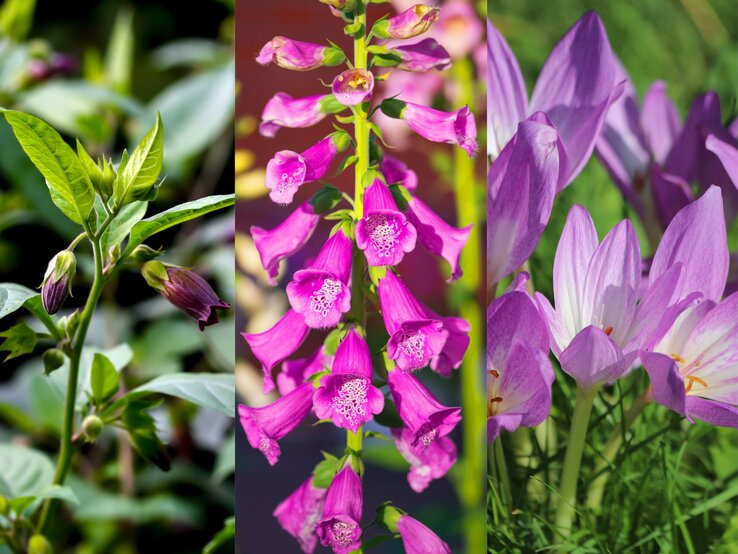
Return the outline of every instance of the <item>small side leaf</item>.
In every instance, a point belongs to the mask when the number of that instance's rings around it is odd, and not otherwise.
[[[96,352],[94,355],[91,370],[90,381],[93,399],[96,404],[102,404],[115,394],[118,390],[119,386],[119,374],[110,360],[103,354]]]
[[[0,346],[0,351],[10,352],[4,361],[6,361],[16,357],[31,353],[34,349],[37,343],[37,333],[24,323],[20,323],[0,334],[5,339]]]
[[[155,183],[161,173],[163,158],[163,131],[160,113],[157,118],[155,123],[131,154],[124,167],[119,172],[114,184],[114,198],[119,206],[130,201],[148,198]]]

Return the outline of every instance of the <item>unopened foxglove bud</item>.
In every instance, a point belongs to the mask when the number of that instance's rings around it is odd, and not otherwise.
[[[425,33],[438,18],[440,14],[440,8],[420,4],[416,4],[403,12],[393,17],[380,21],[373,27],[372,31],[375,36],[385,39],[408,39],[419,35]]]
[[[49,263],[41,286],[42,290],[42,302],[45,310],[48,314],[52,315],[58,312],[67,297],[71,292],[71,284],[76,271],[76,259],[73,253],[68,250],[63,250],[54,256]]]
[[[175,306],[197,321],[201,331],[207,326],[218,322],[217,309],[226,309],[230,307],[228,303],[221,300],[207,282],[195,272],[182,268],[165,265],[157,261],[151,261],[144,264],[142,268],[142,273],[148,284],[158,291]]]
[[[345,61],[345,56],[339,47],[331,46],[326,46],[319,44],[294,40],[281,36],[277,36],[263,46],[256,59],[257,63],[264,65],[273,63],[283,68],[298,71],[307,71],[323,66],[335,66]]]

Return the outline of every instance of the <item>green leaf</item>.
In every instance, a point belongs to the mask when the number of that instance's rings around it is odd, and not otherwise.
[[[23,323],[19,323],[6,331],[0,334],[5,339],[0,346],[0,351],[5,351],[10,353],[5,359],[6,361],[16,357],[31,353],[34,349],[37,343],[38,338],[36,332]]]
[[[183,373],[163,375],[131,391],[127,396],[137,398],[152,393],[159,393],[184,399],[199,406],[215,410],[229,417],[235,417],[235,383],[233,374]]]
[[[324,460],[318,463],[313,470],[313,487],[327,489],[332,481],[336,473],[338,464],[340,459],[326,452],[323,452]]]
[[[215,534],[213,538],[207,543],[203,549],[203,554],[213,554],[219,550],[225,543],[234,539],[236,530],[235,517],[232,516],[225,520],[223,528]]]
[[[156,122],[143,138],[130,155],[124,168],[119,172],[114,184],[114,197],[119,206],[131,201],[144,199],[148,197],[161,172],[163,160],[163,128],[160,114],[157,114]]]
[[[36,292],[21,285],[13,283],[0,283],[0,319],[16,311],[23,306],[26,301],[35,296],[40,296]]]
[[[118,390],[119,386],[119,374],[110,360],[103,354],[96,352],[94,355],[91,369],[90,382],[92,393],[92,397],[96,404],[102,404],[115,394]]]
[[[135,201],[124,206],[112,221],[102,238],[103,250],[106,252],[111,247],[122,242],[124,238],[128,235],[133,227],[145,216],[149,202],[143,201]]]
[[[105,62],[105,83],[115,90],[122,93],[127,93],[130,85],[134,52],[133,16],[130,9],[123,8],[118,12],[108,45]]]
[[[23,41],[26,37],[32,26],[36,0],[6,0],[0,8],[0,34],[11,38],[19,42]]]
[[[127,255],[146,239],[153,235],[171,227],[202,216],[213,211],[234,205],[235,199],[235,194],[225,195],[211,196],[184,203],[136,223],[131,230],[130,238],[125,253]]]
[[[333,208],[339,203],[342,197],[339,190],[331,185],[327,185],[322,187],[317,191],[313,195],[309,201],[315,214],[319,214],[324,213]]]
[[[148,461],[165,471],[169,470],[170,462],[165,447],[158,437],[154,420],[148,411],[156,406],[159,402],[151,402],[144,400],[133,400],[129,398],[121,417],[121,423],[128,432],[131,443],[138,453]]]
[[[29,496],[35,497],[43,493],[51,487],[53,481],[54,467],[50,459],[41,452],[27,447],[13,444],[0,444],[0,459],[2,463],[0,467],[0,494],[5,497],[11,499]]]
[[[221,482],[235,472],[235,433],[230,433],[223,443],[219,446],[218,453],[212,475],[212,479],[217,483]]]
[[[83,225],[92,210],[95,196],[92,184],[82,164],[72,149],[52,127],[37,117],[20,112],[6,111],[4,115],[14,132],[22,148],[46,180],[54,204],[69,218],[76,223]]]

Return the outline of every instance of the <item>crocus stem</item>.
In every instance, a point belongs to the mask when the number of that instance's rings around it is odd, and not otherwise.
[[[609,468],[614,460],[623,442],[623,431],[628,429],[640,415],[645,407],[650,401],[650,391],[647,391],[645,394],[637,398],[625,413],[622,425],[617,425],[613,431],[595,465],[594,473],[597,477],[593,480],[588,489],[587,496],[587,507],[593,510],[599,510],[607,481],[609,476]]]
[[[486,538],[484,481],[486,449],[486,402],[483,381],[483,361],[481,357],[484,341],[482,313],[480,307],[484,304],[479,297],[482,271],[481,238],[476,198],[480,197],[477,190],[474,167],[475,162],[460,148],[454,149],[454,188],[458,227],[475,224],[460,259],[464,274],[456,285],[463,291],[459,307],[459,315],[470,323],[470,343],[460,369],[461,393],[463,416],[462,424],[464,445],[463,474],[460,484],[459,496],[464,512],[466,552],[486,552]],[[467,59],[459,59],[453,66],[453,77],[460,88],[460,103],[471,106],[474,101],[474,79],[471,61]]]
[[[505,456],[501,437],[499,436],[493,445],[495,465],[496,465],[498,479],[501,485],[508,515],[512,510],[513,506],[511,489]]]
[[[555,537],[555,543],[565,542],[570,534],[575,512],[577,484],[592,405],[599,389],[597,386],[586,389],[577,386],[576,400],[568,440],[560,484],[558,503],[555,520],[555,526],[558,532]]]
[[[67,386],[64,415],[59,457],[54,475],[53,484],[61,486],[64,482],[70,467],[73,448],[72,438],[74,430],[76,397],[81,356],[90,323],[100,297],[104,285],[103,264],[103,255],[100,238],[96,237],[92,241],[95,271],[93,282],[85,307],[80,315],[79,326],[74,337],[73,346],[70,356],[69,372]],[[44,503],[41,509],[37,529],[42,532],[49,515],[53,499],[49,498]]]

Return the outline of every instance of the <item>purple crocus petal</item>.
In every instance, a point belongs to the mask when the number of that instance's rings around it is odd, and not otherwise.
[[[312,476],[305,481],[291,494],[276,507],[273,513],[282,528],[297,540],[303,552],[309,554],[313,554],[318,539],[315,533],[315,525],[322,514],[327,490],[314,487]]]
[[[305,383],[290,393],[266,406],[258,408],[253,408],[243,405],[238,406],[240,421],[250,445],[264,454],[270,465],[275,465],[279,459],[280,449],[277,441],[285,436],[297,427],[310,411],[313,404],[312,400],[314,388],[312,383]]]
[[[379,170],[383,175],[388,184],[399,184],[411,191],[417,190],[417,175],[413,170],[409,169],[407,165],[399,159],[385,155],[379,165]]]
[[[674,360],[666,355],[654,352],[642,352],[640,358],[649,376],[652,390],[651,395],[655,401],[678,413],[683,416],[687,416],[686,405],[686,397],[684,381]]]
[[[332,92],[336,99],[342,104],[348,106],[355,106],[370,99],[374,86],[374,78],[371,72],[364,69],[357,68],[344,71],[335,77],[332,84]]]
[[[321,345],[309,357],[300,359],[291,360],[287,360],[282,363],[282,370],[277,376],[277,388],[282,395],[287,394],[299,386],[306,382],[309,377],[325,369],[325,367],[330,365],[332,358],[326,352],[325,347]]]
[[[315,531],[320,539],[322,545],[332,547],[334,554],[346,554],[361,547],[362,530],[360,524],[363,508],[363,492],[361,479],[353,470],[350,465],[346,465],[332,480],[326,496],[322,517],[315,527]]]
[[[489,20],[487,21],[488,91],[488,120],[489,150],[492,157],[496,158],[516,131],[518,123],[526,119],[527,110],[527,93],[524,81],[516,58],[505,40]]]
[[[311,269],[306,269],[295,272],[293,280],[288,284],[286,291],[292,308],[304,317],[306,325],[311,328],[322,329],[336,326],[344,313],[350,310],[351,293],[347,285],[330,272]]]
[[[416,4],[396,16],[391,17],[387,20],[386,31],[389,37],[396,39],[408,39],[417,36],[426,32],[434,22],[438,19],[440,12],[440,8],[420,4]]]
[[[411,129],[426,139],[435,142],[457,144],[471,157],[475,154],[477,147],[476,137],[477,131],[474,117],[467,106],[453,112],[445,112],[407,101],[405,107],[402,111],[401,117]]]
[[[391,432],[398,451],[411,466],[407,477],[409,485],[415,492],[420,493],[426,489],[432,480],[443,478],[457,460],[457,448],[451,439],[447,437],[436,438],[426,449],[421,445],[412,446],[415,436],[414,431],[404,427],[401,429],[392,429]]]
[[[388,383],[400,416],[403,422],[413,433],[412,446],[417,448],[420,444],[427,448],[436,438],[448,435],[461,420],[461,409],[447,407],[441,404],[414,374],[396,369],[388,372]]]
[[[655,254],[648,279],[651,284],[670,267],[678,263],[682,264],[681,280],[674,293],[673,301],[685,298],[690,292],[701,292],[704,298],[718,301],[722,296],[728,272],[729,260],[725,222],[723,215],[723,206],[720,188],[713,186],[698,199],[685,207],[674,217],[665,232]]]
[[[712,400],[692,396],[688,396],[686,401],[687,411],[690,415],[711,424],[726,427],[738,428],[738,406]]]
[[[404,513],[397,522],[397,530],[401,537],[404,549],[406,554],[451,554],[451,550],[447,544],[441,539],[429,528],[417,520]]]
[[[329,113],[336,113],[335,109],[326,109],[324,103],[329,100],[332,95],[316,95],[299,98],[294,98],[283,92],[279,92],[270,99],[265,106],[262,115],[259,130],[264,137],[274,137],[280,127],[300,128],[311,126],[319,122]]]
[[[676,214],[680,210],[693,200],[693,195],[688,183],[680,177],[663,172],[660,167],[654,164],[651,168],[650,172],[651,190],[654,206],[662,228],[666,228]]]
[[[283,68],[299,71],[305,71],[317,68],[322,66],[324,61],[325,46],[312,43],[293,40],[282,36],[276,36],[262,48],[256,60],[260,64],[265,65],[272,62]]]
[[[442,71],[451,66],[451,58],[445,48],[438,43],[435,39],[427,38],[417,43],[405,45],[399,45],[394,47],[393,52],[400,56],[402,61],[397,67],[402,70],[413,72],[424,72],[434,70]]]
[[[417,235],[416,229],[399,210],[388,187],[377,178],[364,192],[364,214],[356,226],[356,240],[358,248],[364,251],[369,266],[377,266],[396,265],[402,261],[404,254],[413,250],[415,246]]]
[[[523,417],[522,414],[510,414],[503,413],[493,416],[488,416],[487,421],[487,440],[491,445],[499,436],[502,429],[504,429],[509,432],[514,432],[520,425]]]
[[[612,382],[626,373],[632,360],[626,360],[619,346],[599,327],[589,326],[578,333],[559,357],[562,370],[575,379],[580,386],[587,389],[598,384]]]
[[[308,201],[302,204],[274,229],[268,231],[256,226],[250,227],[250,232],[260,257],[261,262],[268,275],[269,282],[274,285],[278,274],[280,261],[296,253],[305,245],[312,235],[321,217],[315,214],[312,206]]]
[[[569,162],[569,183],[577,176],[589,159],[604,122],[609,107],[622,91],[622,84],[616,83],[616,63],[602,21],[595,12],[588,12],[577,21],[553,49],[541,71],[531,98],[529,112],[543,111],[551,118],[564,142]]]
[[[264,373],[264,394],[271,392],[274,388],[271,372],[274,366],[294,353],[304,341],[309,331],[303,316],[290,308],[285,314],[273,327],[264,332],[255,334],[243,333],[242,335],[249,345],[254,355],[261,362]]]
[[[559,178],[560,161],[566,164],[563,146],[555,129],[548,125],[531,121],[526,121],[519,124],[517,133],[509,142],[491,168],[488,177],[488,189],[489,193],[487,238],[488,282],[496,284],[523,264],[532,254],[549,219]]]
[[[706,140],[706,148],[713,153],[719,158],[730,178],[734,186],[738,189],[738,150],[734,145],[719,139],[714,135],[709,135]]]
[[[320,384],[314,395],[314,409],[319,419],[331,419],[336,426],[350,430],[355,433],[361,425],[372,419],[373,415],[380,413],[384,406],[384,395],[371,383],[372,369],[370,352],[365,340],[352,328],[338,347],[330,374],[322,377]]]
[[[557,358],[570,342],[573,337],[570,333],[565,322],[560,313],[555,310],[548,299],[540,293],[536,291],[535,296],[535,300],[541,315],[547,323],[550,335],[550,341],[551,349]]]
[[[449,282],[460,278],[463,272],[459,264],[459,259],[461,252],[469,238],[473,225],[469,225],[463,228],[456,228],[449,225],[424,203],[414,196],[408,203],[408,210],[407,215],[409,220],[414,226],[417,232],[417,238],[424,248],[433,254],[442,257],[447,260],[450,265],[451,271]]]
[[[660,81],[653,83],[644,96],[641,119],[641,124],[647,145],[656,163],[663,164],[667,157],[679,132],[680,124],[678,113],[676,108],[667,95],[665,82]]]

